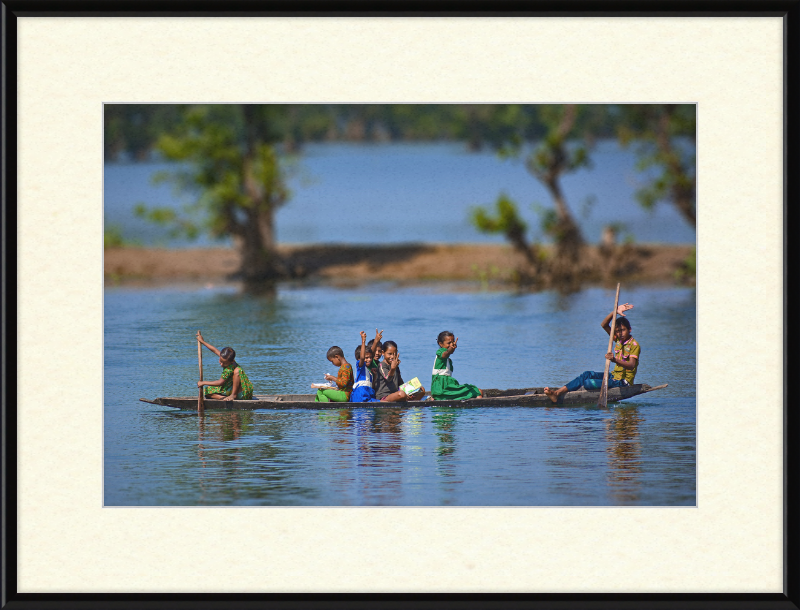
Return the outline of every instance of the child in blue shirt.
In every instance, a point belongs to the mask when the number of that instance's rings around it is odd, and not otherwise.
[[[356,348],[355,355],[357,362],[355,380],[352,393],[350,397],[350,402],[379,402],[375,395],[373,385],[371,367],[376,347],[379,343],[379,334],[376,334],[372,349],[368,351],[366,348],[366,333],[361,330],[361,345]]]

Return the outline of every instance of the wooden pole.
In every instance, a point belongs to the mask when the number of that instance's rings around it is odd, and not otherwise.
[[[197,344],[198,352],[199,374],[199,380],[203,381],[202,351],[202,345],[198,338]],[[200,414],[204,411],[204,388],[199,386],[199,392],[197,409]],[[198,335],[200,332],[198,329]]]
[[[605,364],[604,374],[602,382],[598,406],[605,409],[607,405],[608,377],[610,365],[610,360],[606,359]],[[617,284],[614,308],[612,314],[612,320],[607,353],[611,352],[613,350],[615,326],[618,304],[620,288],[620,283]]]

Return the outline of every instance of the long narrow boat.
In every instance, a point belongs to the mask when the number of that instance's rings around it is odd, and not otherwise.
[[[492,389],[484,390],[484,397],[459,401],[447,400],[431,400],[428,392],[423,400],[391,403],[382,402],[364,403],[337,402],[323,403],[314,402],[315,394],[261,395],[251,400],[236,400],[230,401],[205,399],[205,409],[238,410],[273,409],[325,409],[411,407],[496,407],[523,406],[553,406],[553,402],[544,393],[544,387],[502,390]],[[626,387],[608,389],[608,402],[615,402],[667,387],[668,383],[653,387],[646,384],[636,384]],[[154,400],[139,398],[142,402],[186,410],[196,410],[198,397],[161,397]],[[599,391],[580,390],[562,395],[557,404],[580,405],[598,404]]]

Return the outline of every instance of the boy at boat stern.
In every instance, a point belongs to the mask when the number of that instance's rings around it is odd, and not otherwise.
[[[616,313],[620,316],[616,319],[614,332],[615,342],[613,351],[606,354],[605,358],[613,362],[615,366],[608,381],[608,388],[623,387],[632,385],[637,371],[641,349],[639,343],[631,336],[631,325],[624,312],[632,309],[633,305],[627,303],[618,306]],[[584,371],[582,374],[556,390],[545,386],[544,391],[553,403],[557,403],[559,397],[567,392],[578,390],[582,387],[588,390],[595,390],[601,388],[604,372]],[[610,323],[615,312],[611,312],[603,319],[601,326],[610,336],[611,332]]]

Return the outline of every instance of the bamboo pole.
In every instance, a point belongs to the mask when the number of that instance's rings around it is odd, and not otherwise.
[[[601,387],[600,396],[598,402],[598,406],[605,409],[607,405],[608,377],[610,365],[610,360],[606,359],[605,364],[604,374]],[[611,352],[613,348],[615,327],[620,289],[620,283],[617,284],[614,307],[612,314],[612,321],[607,353]]]
[[[199,374],[199,380],[203,381],[202,351],[202,345],[198,338],[197,344],[198,352]],[[197,409],[200,414],[204,411],[204,388],[199,386],[199,391]],[[198,334],[200,334],[200,330],[198,330]]]

